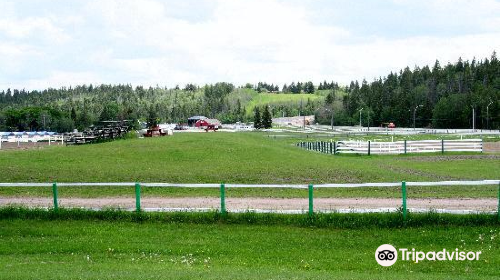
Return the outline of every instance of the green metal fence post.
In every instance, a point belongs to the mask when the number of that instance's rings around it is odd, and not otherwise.
[[[227,213],[226,209],[225,200],[225,184],[223,183],[221,183],[220,188],[220,194],[221,204],[220,209],[221,207],[221,213],[225,215]]]
[[[371,153],[371,142],[369,139],[368,144],[368,155],[372,154]]]
[[[403,216],[403,220],[406,221],[407,211],[407,205],[406,201],[407,199],[406,186],[406,182],[404,181],[402,181],[402,206]]]
[[[309,216],[312,216],[314,212],[313,201],[313,185],[311,184],[310,183],[308,187],[309,205],[309,210],[308,212]]]
[[[57,211],[58,209],[58,194],[57,183],[55,182],[53,182],[52,188],[53,194],[53,198],[54,210]]]
[[[497,212],[498,220],[500,223],[500,184],[499,182],[498,189],[498,207]]]
[[[140,212],[141,210],[141,192],[141,188],[140,183],[136,182],[135,184],[135,188],[136,206],[136,212]]]
[[[404,154],[407,154],[407,140],[404,140]]]
[[[334,154],[338,153],[337,152],[337,143],[335,140],[334,145]]]
[[[441,142],[441,151],[443,155],[444,153],[444,139],[442,139]]]

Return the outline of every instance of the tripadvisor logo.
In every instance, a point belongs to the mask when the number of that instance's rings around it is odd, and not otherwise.
[[[401,248],[398,250],[393,246],[389,244],[385,244],[378,247],[375,252],[375,258],[378,264],[382,266],[391,266],[397,261],[398,257],[398,251],[400,252],[400,261],[412,261],[416,263],[420,261],[426,260],[431,261],[463,261],[467,260],[471,261],[475,260],[479,260],[479,257],[482,252],[481,251],[475,252],[471,251],[467,252],[456,249],[451,251],[444,249],[438,252],[434,251],[425,252],[421,251],[416,251],[414,247],[410,250],[406,248]]]

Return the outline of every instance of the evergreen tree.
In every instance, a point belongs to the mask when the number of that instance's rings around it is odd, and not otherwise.
[[[261,118],[260,111],[259,107],[255,107],[254,112],[254,128],[257,129],[258,129],[262,128],[262,122]]]
[[[77,119],[75,108],[73,107],[72,107],[71,112],[71,118],[75,123]]]
[[[333,104],[333,103],[335,99],[335,94],[334,90],[331,90],[328,94],[325,99],[325,103],[326,105],[330,105]]]
[[[272,128],[272,117],[269,108],[269,106],[265,106],[262,118],[262,128],[267,129]]]
[[[314,85],[311,81],[304,83],[304,92],[309,94],[313,94],[315,90]]]
[[[157,112],[152,104],[149,108],[148,113],[148,122],[147,120],[148,127],[154,127],[158,125],[158,121],[159,121]]]

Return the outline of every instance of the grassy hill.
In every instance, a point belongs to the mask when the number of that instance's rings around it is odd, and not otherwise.
[[[264,93],[259,93],[252,98],[245,106],[245,111],[248,116],[253,116],[253,109],[257,106],[263,106],[267,105],[272,106],[281,106],[279,105],[289,106],[295,108],[299,108],[302,101],[304,107],[308,100],[313,101],[320,101],[325,100],[323,96],[315,94],[286,94]]]

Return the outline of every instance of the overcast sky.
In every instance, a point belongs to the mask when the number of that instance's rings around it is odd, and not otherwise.
[[[102,0],[88,1],[0,0],[0,89],[15,88],[38,89],[82,84],[121,83],[140,85],[181,86],[189,82],[199,85],[221,81],[233,82],[237,85],[262,81],[282,85],[296,80],[318,82],[325,80],[347,84],[352,80],[370,80],[408,66],[433,64],[436,58],[443,64],[456,61],[460,57],[466,59],[490,57],[493,50],[500,51],[500,0],[418,0],[357,1],[313,0],[289,1],[267,0],[202,0],[162,1]]]

